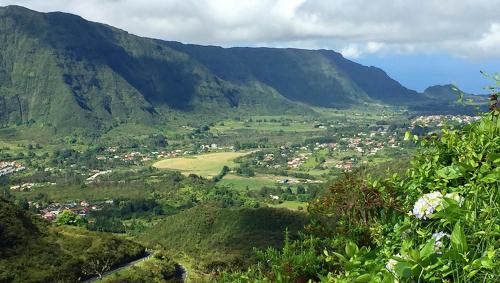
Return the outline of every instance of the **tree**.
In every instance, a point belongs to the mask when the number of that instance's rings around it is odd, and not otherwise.
[[[86,221],[79,215],[75,213],[68,210],[66,210],[59,214],[55,222],[56,224],[61,225],[65,225],[80,226],[84,225]]]
[[[303,187],[305,186],[299,185],[298,184],[297,190],[297,194],[305,194],[306,192],[305,188]]]
[[[101,253],[95,252],[89,252],[88,257],[82,267],[82,272],[86,275],[97,275],[99,279],[102,279],[102,275],[106,272],[110,270],[112,266],[113,258],[111,254],[106,252]]]
[[[150,136],[151,143],[153,146],[158,148],[162,148],[168,145],[167,138],[162,134],[157,134],[159,135],[154,135]]]
[[[9,184],[9,180],[8,176],[4,175],[1,175],[0,178],[0,186],[7,186]]]

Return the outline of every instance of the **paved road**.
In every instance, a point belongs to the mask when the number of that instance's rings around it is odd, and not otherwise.
[[[146,252],[144,256],[138,259],[132,261],[124,265],[119,266],[113,269],[106,272],[102,275],[102,279],[109,276],[124,269],[135,265],[150,258],[153,254],[153,252]],[[183,266],[179,264],[176,267],[176,276],[180,277],[182,278],[182,282],[186,282],[187,280],[188,273],[187,269]],[[97,276],[91,278],[84,281],[82,282],[85,283],[89,283],[93,282],[100,281],[99,277]]]
[[[179,264],[177,266],[177,272],[180,273],[180,276],[182,280],[182,282],[187,282],[188,274],[188,273],[187,269],[183,266]]]
[[[146,252],[144,256],[138,259],[132,261],[124,265],[119,266],[113,269],[106,272],[102,275],[103,278],[111,275],[121,270],[134,265],[147,259],[152,256],[153,253],[149,252]],[[99,280],[99,278],[100,277],[97,276],[93,277],[84,281],[83,282],[83,283],[87,283],[94,282]]]

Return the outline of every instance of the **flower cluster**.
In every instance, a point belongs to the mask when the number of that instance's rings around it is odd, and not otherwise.
[[[420,198],[417,201],[414,205],[414,207],[411,213],[413,215],[419,219],[426,219],[430,217],[435,211],[437,207],[441,205],[443,196],[441,192],[433,192],[424,195]]]
[[[432,237],[435,241],[434,246],[434,250],[438,252],[443,245],[443,241],[441,240],[445,237],[449,237],[449,234],[442,232],[432,233]]]
[[[464,198],[457,193],[448,193],[444,195],[439,191],[425,194],[417,200],[417,201],[414,205],[413,210],[409,214],[414,216],[419,219],[427,219],[431,217],[434,213],[442,208],[442,204],[443,198],[448,198],[457,201],[459,205],[462,205]]]
[[[394,273],[395,271],[396,266],[398,262],[399,261],[397,261],[393,259],[389,259],[389,260],[386,265],[386,268],[389,272]]]

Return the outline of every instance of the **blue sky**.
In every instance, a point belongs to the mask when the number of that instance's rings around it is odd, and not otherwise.
[[[482,88],[490,83],[478,71],[500,72],[500,0],[290,0],[84,0],[0,0],[0,6],[11,5],[20,5],[42,12],[61,11],[79,15],[89,20],[108,24],[128,31],[136,35],[203,45],[288,47],[312,49],[330,49],[342,53],[345,57],[360,63],[379,67],[406,86],[420,91],[431,85],[454,83],[465,91],[475,93],[483,93]]]
[[[484,88],[494,83],[482,75],[479,71],[484,71],[492,74],[496,72],[500,72],[500,59],[479,60],[475,60],[453,56],[443,53],[437,53],[435,54],[407,54],[383,55],[375,54],[363,55],[358,58],[354,59],[358,63],[380,67],[392,77],[407,87],[418,91],[422,91],[429,86],[439,84],[446,84],[450,83],[454,84],[462,90],[469,93],[480,94],[488,93]]]

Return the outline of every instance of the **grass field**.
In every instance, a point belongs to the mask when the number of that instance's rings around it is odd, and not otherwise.
[[[302,210],[306,210],[308,204],[306,202],[292,201],[283,201],[285,202],[275,205],[270,205],[271,207],[280,208],[285,208],[291,210],[297,211],[301,210],[299,209],[301,206]]]
[[[183,157],[167,159],[154,163],[153,166],[160,169],[169,169],[178,170],[184,174],[188,175],[190,174],[194,174],[205,177],[212,177],[218,175],[223,167],[225,166],[231,167],[235,165],[233,161],[235,158],[249,154],[249,152],[218,152],[216,153],[210,153],[187,157]]]
[[[269,175],[258,174],[253,177],[245,177],[239,176],[232,174],[228,174],[217,184],[228,186],[235,189],[240,190],[244,190],[248,187],[250,190],[254,190],[262,188],[264,186],[272,187],[278,184],[278,181],[287,177],[284,177]]]
[[[281,131],[288,132],[299,132],[303,133],[308,132],[322,132],[325,130],[312,127],[314,126],[309,122],[290,122],[285,126],[278,122],[252,122],[230,121],[224,121],[224,125],[217,125],[210,130],[215,133],[237,131],[246,130],[250,130],[266,132],[277,132]]]
[[[131,199],[144,197],[149,192],[142,186],[136,186],[127,184],[129,185],[118,186],[114,186],[92,187],[82,188],[79,186],[50,186],[38,188],[30,191],[16,192],[19,197],[34,198],[37,194],[42,193],[46,194],[51,200],[63,202],[84,200],[91,201],[99,201],[117,198],[129,198]]]

